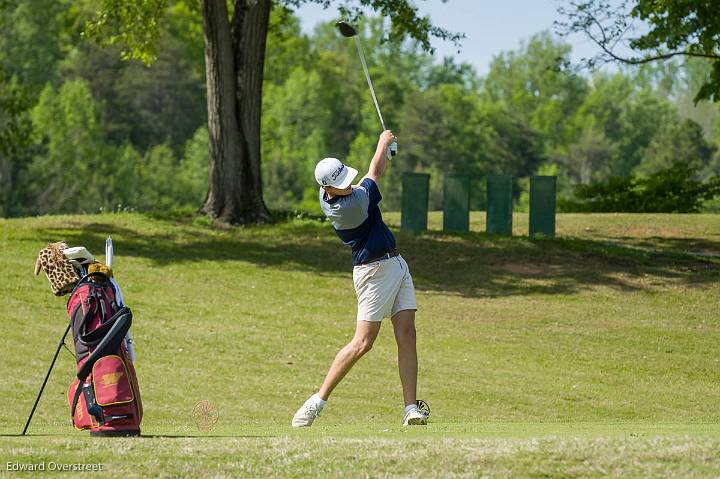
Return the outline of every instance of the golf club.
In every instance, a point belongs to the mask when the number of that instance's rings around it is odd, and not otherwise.
[[[368,70],[361,43],[357,34],[357,30],[346,22],[340,21],[336,25],[343,36],[348,38],[352,37],[355,41],[357,50],[362,64],[363,69],[372,97],[376,110],[378,114],[383,131],[387,129],[384,122]],[[394,141],[388,148],[389,152],[388,157],[389,159],[397,154],[397,143]]]

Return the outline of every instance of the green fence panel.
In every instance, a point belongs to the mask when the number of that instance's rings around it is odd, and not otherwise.
[[[444,176],[443,197],[443,230],[448,231],[454,231],[467,232],[469,228],[470,181],[468,175],[460,174],[449,174]]]
[[[487,176],[487,202],[486,225],[486,232],[490,234],[512,235],[512,213],[513,209],[512,194],[512,176],[508,174],[495,174]]]
[[[402,182],[401,217],[401,230],[418,232],[427,230],[429,187],[430,174],[420,173],[411,173],[407,172],[403,173]]]
[[[530,179],[530,194],[529,233],[531,237],[540,234],[551,237],[555,236],[556,212],[556,184],[557,178],[554,176],[532,176]]]

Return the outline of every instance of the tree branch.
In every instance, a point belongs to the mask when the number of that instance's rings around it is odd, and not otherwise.
[[[610,11],[609,4],[601,2],[597,3],[591,0],[579,3],[571,1],[572,11],[559,7],[558,12],[569,19],[569,23],[556,22],[556,27],[561,35],[567,35],[571,33],[582,32],[595,44],[600,48],[605,56],[604,61],[615,61],[632,65],[639,65],[661,60],[667,60],[677,56],[683,56],[716,60],[720,60],[720,54],[716,53],[690,50],[659,52],[655,54],[638,57],[624,56],[615,52],[617,45],[633,39],[625,37],[632,27],[626,24],[623,16],[628,13],[619,11],[626,7],[624,2],[617,11]],[[608,32],[602,20],[611,21],[614,17],[616,32]],[[588,61],[587,63],[594,64],[597,59]]]

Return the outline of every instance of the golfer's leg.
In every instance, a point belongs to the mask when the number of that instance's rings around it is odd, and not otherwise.
[[[329,396],[337,385],[357,361],[361,357],[371,349],[372,345],[378,334],[381,325],[381,321],[362,321],[357,321],[356,331],[354,338],[344,347],[339,351],[334,360],[318,393],[321,399],[327,400]]]
[[[398,349],[398,361],[399,373],[403,390],[404,405],[415,404],[416,400],[418,366],[416,346],[415,310],[402,310],[391,317]]]

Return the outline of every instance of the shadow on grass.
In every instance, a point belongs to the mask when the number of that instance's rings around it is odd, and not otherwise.
[[[664,251],[688,251],[696,253],[715,254],[720,256],[720,242],[706,238],[695,238],[691,237],[683,238],[671,238],[665,237],[654,236],[650,237],[637,238],[627,237],[618,237],[614,239],[620,242],[634,245],[639,247]]]
[[[493,237],[480,233],[448,234],[430,231],[421,235],[397,234],[398,247],[409,262],[417,290],[450,293],[471,297],[496,297],[527,294],[570,294],[600,286],[612,287],[624,291],[635,291],[649,288],[647,278],[652,277],[654,287],[680,282],[689,286],[700,286],[718,281],[720,277],[720,261],[695,257],[679,251],[646,250],[609,243],[605,241],[570,238],[541,239]],[[106,234],[113,234],[118,255],[148,259],[158,266],[199,261],[243,261],[266,267],[348,276],[351,268],[349,249],[342,246],[327,223],[307,221],[270,226],[226,228],[200,227],[167,220],[157,234],[130,228],[121,228],[110,222],[68,222],[67,228],[46,228],[38,233],[45,239],[63,238],[71,245],[86,245],[91,251],[103,252]]]

